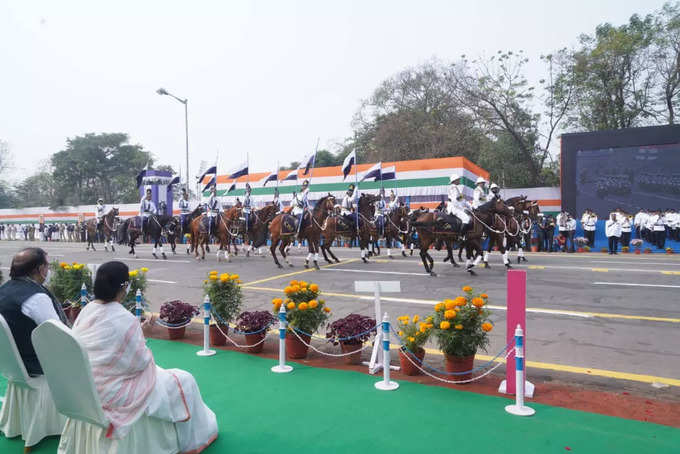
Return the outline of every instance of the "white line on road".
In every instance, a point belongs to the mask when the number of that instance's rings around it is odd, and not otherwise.
[[[602,260],[594,260],[590,262],[593,263],[611,263],[626,264],[630,264],[633,262],[629,261],[624,261]],[[676,266],[680,266],[679,262],[674,263],[670,262],[644,262],[644,265],[663,265]]]
[[[119,259],[123,261],[148,261],[152,262],[173,263],[196,263],[189,260],[164,259],[158,258],[160,259],[151,258],[147,259],[141,258],[130,258],[120,257]]]
[[[412,273],[404,272],[386,271],[382,271],[366,269],[362,270],[354,269],[346,269],[336,268],[332,269],[327,268],[321,270],[324,271],[348,272],[359,273],[382,274],[400,275],[423,276],[429,276],[429,274],[423,273]]]
[[[151,279],[147,279],[148,282],[157,283],[174,284],[178,283],[174,281],[159,280]]]
[[[623,286],[646,287],[671,288],[680,288],[680,285],[653,284],[626,283],[618,282],[593,282],[593,285],[602,285]]]

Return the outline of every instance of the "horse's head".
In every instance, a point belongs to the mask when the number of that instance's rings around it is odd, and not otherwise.
[[[109,213],[114,217],[118,216],[119,214],[119,209],[116,207],[115,207],[111,209]]]
[[[335,205],[335,197],[330,194],[327,195],[318,200],[314,208],[315,214],[322,213],[326,214],[330,214],[333,210]]]

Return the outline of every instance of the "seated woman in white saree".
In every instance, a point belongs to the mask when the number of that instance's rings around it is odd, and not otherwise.
[[[204,403],[195,380],[188,372],[176,369],[166,370],[156,366],[151,352],[147,347],[140,322],[118,302],[124,299],[129,288],[128,268],[123,262],[111,261],[100,266],[97,271],[94,286],[95,301],[85,306],[74,324],[73,333],[87,351],[97,391],[101,400],[104,413],[111,423],[106,436],[116,439],[124,438],[134,423],[143,415],[175,423],[181,453],[199,453],[215,440],[218,432],[216,416]]]

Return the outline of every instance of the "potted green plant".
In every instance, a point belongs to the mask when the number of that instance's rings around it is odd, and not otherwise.
[[[199,309],[197,307],[179,300],[174,300],[172,301],[164,302],[160,308],[160,319],[167,325],[169,339],[174,340],[183,338],[185,334],[186,326],[182,326],[189,323],[192,318],[200,313]]]
[[[306,357],[311,336],[329,317],[330,310],[323,299],[319,299],[320,290],[317,284],[302,281],[292,280],[289,285],[283,289],[287,299],[276,298],[273,302],[273,311],[277,314],[281,306],[285,303],[288,326],[285,340],[287,356],[291,359],[301,359]]]
[[[129,276],[130,288],[125,298],[121,303],[127,310],[134,314],[136,309],[136,295],[138,289],[141,292],[142,298],[143,313],[148,306],[143,296],[147,287],[147,279],[146,275],[149,269],[145,267],[142,268],[138,269],[129,270]],[[144,319],[143,315],[142,319]]]
[[[352,364],[356,365],[361,363],[361,350],[364,342],[368,341],[376,333],[376,321],[371,317],[354,313],[346,316],[331,323],[328,327],[326,334],[327,341],[335,345],[340,345],[342,352],[346,354],[353,353],[343,357],[343,361],[347,364]]]
[[[54,261],[50,265],[52,276],[47,287],[57,299],[62,302],[65,314],[71,323],[75,321],[82,307],[81,302],[81,288],[84,283],[88,294],[92,292],[92,278],[90,270],[83,264],[75,262],[71,263],[61,262]]]
[[[652,252],[651,248],[647,247],[646,247],[643,252],[646,254],[651,254]]]
[[[267,311],[247,311],[240,313],[236,321],[236,329],[244,334],[245,342],[250,347],[246,347],[246,351],[250,353],[259,353],[262,351],[264,344],[263,340],[266,336],[268,327],[275,323],[277,319],[273,314]]]
[[[439,346],[446,359],[446,371],[457,373],[456,380],[465,380],[471,378],[471,373],[461,374],[463,372],[472,370],[476,353],[480,349],[486,351],[489,342],[488,333],[494,328],[489,319],[490,312],[487,308],[488,296],[484,293],[476,294],[469,285],[462,288],[464,294],[454,299],[448,299],[435,305],[433,317],[433,330]]]
[[[204,291],[211,301],[212,311],[215,317],[215,324],[210,326],[210,332],[211,344],[217,346],[222,346],[226,344],[226,338],[224,334],[228,334],[229,325],[240,312],[243,298],[240,283],[239,275],[235,274],[223,273],[218,275],[218,271],[210,271],[208,279],[204,281]]]
[[[420,321],[420,316],[415,314],[412,318],[408,315],[403,315],[397,318],[399,331],[397,333],[401,341],[402,347],[399,349],[400,367],[401,372],[410,376],[420,375],[421,371],[417,365],[422,364],[425,354],[423,346],[429,337],[433,326],[433,316],[427,317],[424,321]]]
[[[665,251],[667,255],[668,254],[673,254],[674,252],[672,248],[670,247],[666,247]]]

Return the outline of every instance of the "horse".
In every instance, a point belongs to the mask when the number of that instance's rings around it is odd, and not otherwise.
[[[318,263],[318,256],[321,233],[329,214],[333,210],[335,203],[335,198],[330,194],[319,199],[312,210],[306,210],[303,214],[301,222],[306,222],[306,225],[300,229],[297,235],[299,241],[306,240],[308,244],[308,248],[309,252],[305,261],[305,268],[309,268],[309,261],[314,253],[314,258],[313,262],[316,269],[320,269]],[[270,251],[275,263],[279,268],[283,268],[278,259],[276,253],[276,248],[280,243],[279,250],[283,258],[290,267],[294,265],[289,262],[285,250],[297,233],[296,216],[291,215],[284,213],[280,213],[274,217],[269,226],[271,241]]]
[[[189,230],[191,238],[191,251],[195,252],[195,257],[198,261],[199,259],[198,249],[200,245],[202,251],[200,259],[204,260],[207,246],[209,240],[209,236],[208,230],[203,227],[204,221],[207,217],[206,215],[201,213],[189,222]]]
[[[157,258],[156,252],[159,247],[163,258],[168,259],[163,250],[161,236],[164,229],[168,224],[172,225],[173,229],[176,229],[175,220],[172,216],[166,215],[154,215],[149,216],[147,223],[147,228],[146,232],[142,232],[142,219],[139,215],[127,219],[123,222],[121,227],[118,232],[118,240],[119,244],[126,242],[130,249],[129,253],[136,258],[137,256],[135,249],[136,241],[143,233],[149,236],[154,245],[152,255]]]
[[[405,206],[401,205],[385,215],[384,216],[384,224],[381,231],[376,222],[375,226],[375,230],[371,230],[371,236],[376,239],[375,244],[382,238],[385,239],[385,246],[387,249],[387,257],[393,259],[391,252],[392,243],[397,241],[402,244],[402,255],[406,257],[405,244],[408,240],[407,237],[408,233],[408,210]],[[378,255],[381,249],[378,246]]]
[[[101,230],[104,236],[105,250],[108,251],[108,247],[110,243],[112,253],[115,252],[114,242],[113,240],[116,229],[116,219],[119,214],[118,208],[112,208],[109,212],[102,217],[102,223]],[[91,250],[96,251],[94,244],[96,232],[98,227],[96,218],[90,218],[85,223],[87,245],[85,250],[93,249]]]
[[[367,264],[368,249],[371,237],[371,230],[375,231],[375,223],[370,219],[374,210],[374,203],[378,200],[378,196],[370,194],[364,193],[359,197],[357,214],[359,227],[358,232],[356,222],[350,222],[342,216],[331,216],[327,218],[322,229],[324,240],[321,250],[327,262],[331,263],[327,257],[326,252],[338,263],[339,261],[332,252],[330,248],[336,238],[342,238],[351,241],[358,237],[361,256],[362,261]]]

